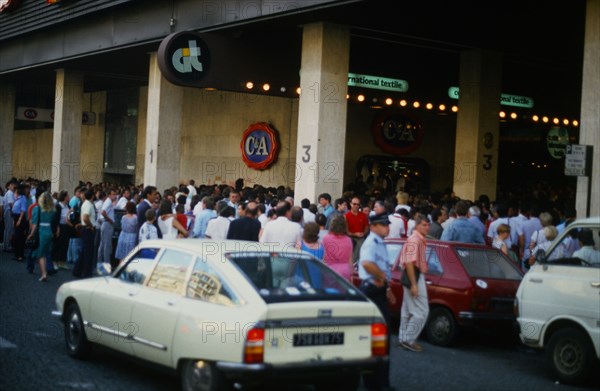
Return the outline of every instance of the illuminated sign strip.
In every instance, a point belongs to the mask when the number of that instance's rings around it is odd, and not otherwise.
[[[383,90],[399,92],[404,92],[408,91],[408,82],[404,80],[396,79],[386,78],[375,76],[366,75],[350,73],[348,75],[348,86],[355,87],[359,87]]]
[[[534,102],[533,98],[522,96],[513,95],[507,94],[501,94],[500,103],[502,105],[518,107],[527,108],[534,108]],[[448,94],[450,98],[455,99],[459,98],[459,87],[450,87],[448,90]]]

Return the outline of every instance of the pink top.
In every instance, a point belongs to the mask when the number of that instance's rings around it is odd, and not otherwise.
[[[407,240],[402,249],[400,255],[400,264],[403,270],[406,263],[414,262],[417,267],[419,268],[422,273],[427,273],[428,269],[426,258],[426,242],[425,237],[415,230]]]
[[[324,236],[322,240],[325,250],[324,263],[334,270],[343,277],[350,281],[352,272],[349,264],[349,260],[353,251],[353,246],[352,241],[347,235],[338,235],[331,233],[329,233]]]

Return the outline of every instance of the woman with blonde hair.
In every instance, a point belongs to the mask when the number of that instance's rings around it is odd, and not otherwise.
[[[38,205],[33,209],[31,223],[32,229],[27,239],[33,239],[37,233],[39,236],[39,244],[32,254],[33,259],[38,259],[41,275],[39,282],[46,282],[48,278],[46,263],[46,257],[51,251],[54,233],[52,228],[52,224],[56,210],[52,197],[49,192],[43,192],[38,199]]]

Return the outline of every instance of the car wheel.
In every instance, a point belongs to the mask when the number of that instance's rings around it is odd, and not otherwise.
[[[314,385],[315,391],[329,391],[333,390],[348,391],[355,391],[359,388],[360,384],[360,374],[356,373],[350,373],[346,374],[343,374],[343,377],[332,379],[325,380],[317,383]]]
[[[457,329],[456,321],[450,311],[442,307],[432,308],[430,312],[426,326],[427,337],[432,344],[440,346],[446,346],[452,343],[456,337]]]
[[[231,389],[231,384],[228,384],[221,372],[217,369],[213,363],[200,360],[186,360],[182,365],[180,373],[181,377],[182,391],[214,391],[227,390]]]
[[[64,324],[65,340],[67,352],[71,357],[78,358],[84,358],[89,355],[91,348],[91,344],[87,338],[83,322],[78,305],[75,303],[70,303],[67,307]]]
[[[588,340],[584,334],[578,330],[573,328],[566,328],[553,334],[547,346],[546,352],[546,356],[555,373],[562,382],[569,383],[580,383],[587,379],[592,368],[594,359],[592,349]]]

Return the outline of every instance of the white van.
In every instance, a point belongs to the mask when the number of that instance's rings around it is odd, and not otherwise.
[[[549,363],[560,381],[570,383],[579,383],[585,381],[599,363],[600,351],[600,216],[578,220],[572,223],[555,239],[547,251],[540,250],[536,257],[536,262],[524,276],[517,292],[515,302],[515,310],[520,329],[520,338],[525,345],[535,348],[543,348]],[[572,253],[574,243],[577,250]]]

